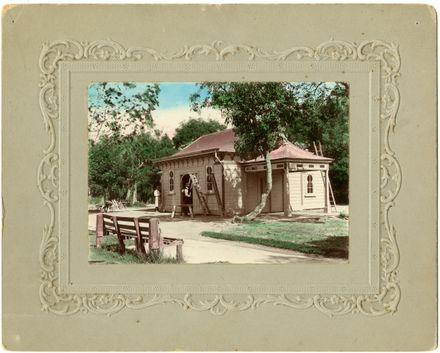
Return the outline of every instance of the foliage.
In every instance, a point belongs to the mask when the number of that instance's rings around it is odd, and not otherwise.
[[[325,218],[323,223],[311,223],[264,221],[257,221],[234,225],[233,227],[222,232],[202,232],[202,236],[220,239],[243,242],[273,247],[298,251],[305,253],[329,257],[348,258],[348,221],[336,218]]]
[[[226,123],[231,123],[238,138],[235,143],[236,152],[246,159],[255,158],[259,156],[265,157],[267,152],[279,147],[284,138],[286,126],[295,116],[297,104],[296,99],[288,84],[283,82],[238,82],[216,83],[209,82],[200,85],[200,89],[209,92],[203,100],[198,92],[191,97],[194,109],[198,110],[202,107],[211,107],[220,109]]]
[[[259,156],[265,157],[268,151],[275,149],[284,138],[300,146],[314,152],[314,141],[318,146],[321,142],[324,155],[334,159],[330,167],[330,176],[337,203],[348,203],[349,125],[348,117],[349,111],[349,85],[341,82],[309,82],[297,83],[275,82],[250,83],[202,83],[200,92],[192,96],[193,108],[197,110],[204,106],[211,106],[221,110],[227,123],[232,123],[238,139],[236,143],[236,151],[247,159]],[[202,99],[200,93],[203,89],[210,94]]]
[[[188,120],[180,123],[179,127],[175,129],[175,134],[172,140],[176,149],[179,149],[185,147],[194,141],[201,136],[211,133],[217,132],[226,129],[226,126],[213,119],[204,120],[200,118],[196,119],[195,118],[191,118]]]
[[[322,83],[292,83],[291,86],[296,97],[298,98],[299,118],[292,120],[287,128],[287,137],[292,141],[314,152],[313,142],[317,144],[321,141],[323,153],[326,157],[335,159],[330,166],[330,177],[335,195],[336,201],[339,204],[348,202],[348,193],[349,135],[349,122],[348,118],[349,110],[349,86],[345,83]]]
[[[218,83],[208,82],[200,85],[200,91],[191,97],[194,109],[198,110],[202,107],[211,107],[220,109],[226,123],[232,124],[237,138],[235,142],[235,150],[242,158],[249,159],[261,156],[266,160],[267,188],[261,196],[261,202],[253,211],[242,219],[254,219],[263,209],[272,187],[272,174],[270,158],[270,152],[279,147],[285,138],[286,126],[295,116],[297,106],[295,97],[287,82],[224,82]],[[202,90],[208,93],[203,99],[201,95]]]
[[[341,211],[340,213],[339,211],[338,217],[341,219],[348,219],[348,215],[343,211]]]
[[[152,193],[155,186],[159,184],[160,180],[159,170],[153,166],[153,160],[159,158],[172,154],[175,151],[171,140],[166,134],[162,135],[157,130],[154,134],[148,133],[141,133],[135,136],[103,136],[96,144],[89,140],[89,181],[90,195],[95,196],[104,195],[106,199],[119,199],[131,197],[130,201],[133,203],[137,202],[138,195],[141,199],[149,200],[153,197]]]
[[[159,104],[159,100],[158,96],[160,91],[159,85],[155,84],[121,83],[112,83],[104,82],[92,84],[89,89],[89,132],[93,141],[97,142],[104,134],[109,136],[134,135],[145,132],[149,128],[153,127],[152,111],[154,111]]]

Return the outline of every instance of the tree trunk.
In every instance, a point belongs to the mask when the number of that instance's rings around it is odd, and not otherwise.
[[[251,221],[255,219],[262,211],[265,208],[267,200],[269,196],[272,189],[272,167],[270,155],[270,152],[267,152],[265,158],[266,164],[266,168],[267,186],[266,191],[262,193],[261,198],[260,204],[251,212],[245,216],[241,217],[240,221]]]
[[[133,205],[138,202],[137,197],[137,181],[136,183],[135,181],[133,190],[132,205]]]
[[[132,188],[128,187],[126,197],[126,201],[127,201],[129,202],[132,195],[131,190],[131,189]]]

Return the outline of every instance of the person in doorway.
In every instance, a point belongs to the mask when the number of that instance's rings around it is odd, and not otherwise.
[[[159,212],[160,196],[160,192],[158,187],[156,186],[153,193],[155,202],[155,211],[158,212]]]
[[[182,191],[183,195],[183,202],[185,205],[192,204],[192,196],[191,198],[192,193],[191,186],[189,182],[188,181],[185,185],[185,187]],[[184,216],[188,216],[189,210],[188,206],[184,206],[182,210]]]

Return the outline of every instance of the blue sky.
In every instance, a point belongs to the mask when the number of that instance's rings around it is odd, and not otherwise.
[[[175,133],[175,129],[181,124],[191,118],[213,119],[225,124],[225,120],[220,111],[212,108],[205,108],[199,113],[195,112],[190,109],[190,98],[191,94],[197,92],[198,88],[196,83],[186,82],[171,82],[167,83],[159,83],[160,88],[159,99],[159,106],[152,113],[155,127],[172,137]],[[101,100],[98,96],[97,84],[91,84],[89,88],[89,102],[96,106],[103,106],[102,97]],[[147,86],[153,83],[137,82],[135,88],[130,88],[125,90],[125,94],[129,95],[133,95],[143,91]],[[111,83],[119,87],[122,83]],[[334,83],[327,83],[328,86]]]
[[[196,83],[191,83],[185,82],[183,83],[160,83],[159,104],[158,110],[176,108],[189,107],[189,99],[191,94],[197,92],[198,90]],[[98,99],[97,89],[97,85],[91,84],[89,90],[89,97],[95,104],[99,104]],[[153,83],[136,83],[137,87],[131,90],[132,94],[140,93],[146,86]],[[119,85],[116,82],[115,85]]]
[[[188,106],[189,102],[190,95],[198,91],[198,88],[195,83],[161,83],[160,86],[161,90],[159,96],[159,102],[160,100],[159,109],[177,108],[176,107]]]
[[[219,111],[207,108],[202,111],[200,115],[190,109],[190,98],[191,94],[197,92],[198,88],[196,83],[187,82],[181,83],[169,83],[159,83],[160,88],[159,99],[159,106],[152,113],[153,118],[156,128],[166,133],[171,137],[173,136],[177,127],[185,121],[191,118],[195,118],[214,119],[224,124],[224,120]],[[91,84],[89,88],[89,102],[96,106],[103,106],[103,100],[99,98],[98,93],[97,84]],[[133,95],[143,91],[147,85],[151,85],[153,83],[143,83],[137,82],[135,88],[126,90],[127,94]],[[123,83],[114,83],[115,87]]]

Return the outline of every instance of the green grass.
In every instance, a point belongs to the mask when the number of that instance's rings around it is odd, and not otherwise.
[[[103,204],[104,202],[104,198],[101,196],[94,196],[89,198],[89,203],[90,205],[94,205]]]
[[[338,218],[323,218],[321,223],[316,223],[269,221],[256,221],[235,225],[223,232],[212,232],[208,231],[202,232],[202,236],[219,239],[236,241],[298,251],[300,252],[328,257],[343,258],[348,258],[348,221]]]
[[[117,264],[143,264],[147,263],[162,264],[172,263],[171,264],[179,263],[175,258],[167,257],[161,253],[157,254],[152,254],[145,256],[140,255],[133,249],[126,248],[134,245],[132,240],[125,241],[126,249],[124,254],[122,255],[118,253],[118,241],[116,236],[105,236],[100,248],[97,248],[95,244],[95,232],[89,230],[89,262],[94,263]]]

